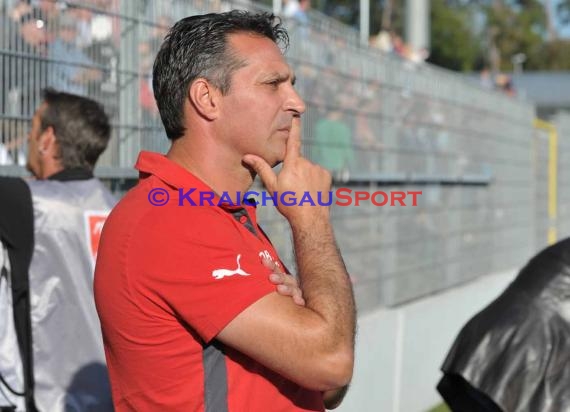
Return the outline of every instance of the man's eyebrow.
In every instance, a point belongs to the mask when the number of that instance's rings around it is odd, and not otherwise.
[[[279,82],[285,82],[289,80],[290,80],[293,85],[294,85],[297,79],[295,75],[293,74],[288,74],[290,73],[285,74],[276,72],[275,72],[268,74],[265,79],[271,80],[275,80]]]

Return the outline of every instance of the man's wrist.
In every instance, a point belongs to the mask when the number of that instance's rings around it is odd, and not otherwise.
[[[325,231],[330,231],[331,225],[330,218],[330,214],[327,210],[323,210],[318,213],[310,213],[298,214],[294,216],[288,218],[289,223],[293,231],[298,230],[300,231],[309,230],[312,232]]]

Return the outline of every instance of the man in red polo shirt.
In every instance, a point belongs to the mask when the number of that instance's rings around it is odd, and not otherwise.
[[[293,87],[294,77],[278,45],[287,42],[287,35],[271,15],[236,11],[181,19],[170,31],[157,56],[153,74],[154,93],[166,132],[172,143],[167,155],[142,152],[136,166],[140,173],[140,183],[124,197],[107,219],[101,238],[95,276],[95,296],[102,329],[116,411],[254,411],[319,411],[339,405],[352,375],[354,352],[355,310],[351,283],[335,242],[327,206],[276,206],[291,226],[298,269],[305,305],[296,304],[290,297],[277,293],[268,276],[284,283],[285,270],[271,244],[257,224],[254,206],[239,199],[239,194],[248,191],[257,173],[269,192],[311,193],[314,200],[320,191],[330,191],[331,174],[300,156],[300,116],[306,108]],[[284,167],[276,175],[271,168],[282,162]]]

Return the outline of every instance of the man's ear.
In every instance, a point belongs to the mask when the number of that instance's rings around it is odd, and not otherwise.
[[[40,135],[38,145],[39,150],[42,155],[48,155],[56,159],[59,155],[59,151],[57,142],[54,130],[52,126],[48,126]]]
[[[215,87],[207,80],[202,78],[197,78],[191,85],[188,92],[188,96],[191,103],[200,115],[209,120],[213,120],[218,117],[219,107],[219,98],[221,94],[219,90]]]

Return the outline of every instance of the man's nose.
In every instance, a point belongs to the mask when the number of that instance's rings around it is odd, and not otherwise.
[[[301,114],[305,112],[306,106],[303,100],[291,84],[290,94],[286,102],[285,110],[290,111],[297,112],[295,113]]]

